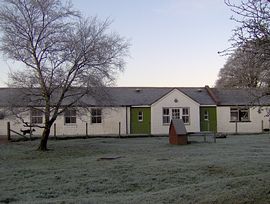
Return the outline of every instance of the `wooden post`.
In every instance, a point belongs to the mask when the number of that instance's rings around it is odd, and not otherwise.
[[[238,134],[238,124],[236,120],[235,125],[235,134]]]
[[[54,123],[54,137],[56,140],[56,123]]]
[[[262,132],[264,132],[264,121],[262,119],[261,124]]]
[[[270,116],[268,122],[269,122],[268,126],[269,124],[269,132],[268,132],[270,135]]]
[[[121,135],[121,122],[119,122],[119,138]]]
[[[10,126],[10,122],[7,122],[7,137],[10,142],[11,139]]]
[[[30,141],[32,141],[32,124],[30,124],[30,131],[29,138],[30,136]]]
[[[86,121],[86,138],[88,138],[88,123]]]

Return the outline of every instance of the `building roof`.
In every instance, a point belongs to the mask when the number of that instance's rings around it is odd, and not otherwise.
[[[208,93],[205,87],[197,87],[187,88],[183,87],[185,88],[178,88],[179,90],[194,100],[201,105],[216,105],[215,101],[214,101]]]
[[[218,99],[217,103],[219,103],[216,105],[227,106],[238,106],[238,105],[242,106],[251,105],[249,106],[258,105],[270,105],[270,97],[266,96],[262,97],[263,93],[262,89],[258,89],[232,88],[212,88],[211,90],[217,98]]]
[[[0,105],[1,107],[10,105],[11,103],[16,102],[21,104],[22,106],[27,104],[22,102],[23,100],[22,92],[20,91],[23,89],[6,88],[0,88]]]
[[[83,97],[78,104],[83,104],[89,106],[150,106],[164,96],[171,92],[172,90],[177,89],[190,98],[203,106],[214,105],[228,106],[232,105],[270,105],[270,96],[260,97],[262,94],[262,90],[238,89],[210,88],[208,87],[108,87],[104,89],[93,89],[93,92],[99,97],[95,98],[90,94]],[[21,106],[33,105],[39,106],[43,106],[44,102],[35,94],[31,96],[31,100],[23,94],[25,89],[13,88],[0,88],[0,106],[7,106],[12,103]],[[73,99],[71,97],[64,100],[62,105],[67,105]],[[74,88],[72,94],[81,90],[76,88]],[[59,97],[59,94],[55,94],[54,98]],[[34,92],[39,90],[34,89]]]
[[[79,101],[83,104],[91,106],[138,106],[149,105],[149,106],[173,90],[177,89],[198,103],[202,105],[215,105],[214,101],[211,98],[203,87],[195,88],[194,87],[190,88],[184,87],[180,88],[168,87],[164,88],[156,87],[110,87],[94,92],[99,94],[98,100],[90,95],[86,95]],[[6,106],[11,103],[17,102],[18,105],[25,106],[29,105],[29,100],[23,95],[24,89],[8,88],[0,88],[0,106]],[[31,101],[36,101],[37,105],[42,105],[42,101],[38,100],[38,96],[33,95]],[[71,98],[63,100],[63,105],[70,103]],[[35,100],[32,99],[35,98]]]
[[[126,106],[127,105],[132,106],[149,105],[149,106],[170,92],[175,89],[177,89],[189,97],[193,100],[202,105],[215,105],[214,101],[213,101],[204,88],[190,88],[184,87],[186,88],[172,87],[161,88],[159,87],[116,87],[112,88],[108,88],[109,95],[111,96],[113,100],[112,99],[113,104]]]
[[[179,135],[186,135],[187,133],[187,132],[186,128],[182,119],[172,119],[171,121],[170,128],[173,126],[175,129],[176,134]]]

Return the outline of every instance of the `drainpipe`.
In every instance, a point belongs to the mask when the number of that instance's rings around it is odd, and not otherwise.
[[[128,135],[129,134],[128,129],[128,123],[129,125],[128,120],[128,107],[126,105],[126,135]]]

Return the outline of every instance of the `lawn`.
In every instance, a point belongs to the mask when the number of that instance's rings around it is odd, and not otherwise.
[[[49,141],[50,152],[37,152],[38,141],[20,142],[0,145],[0,203],[128,203],[235,203],[270,203],[270,135],[250,135],[248,136],[230,136],[225,139],[218,139],[216,143],[203,143],[201,138],[185,146],[179,146],[169,145],[167,137],[149,138],[131,138],[127,139],[111,138],[104,138]]]

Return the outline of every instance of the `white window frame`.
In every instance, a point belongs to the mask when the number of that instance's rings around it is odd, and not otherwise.
[[[143,111],[139,111],[138,114],[138,122],[143,122],[144,118],[144,116]]]
[[[0,120],[6,119],[5,118],[5,112],[4,111],[0,111]]]
[[[31,120],[31,124],[43,124],[43,111],[39,109],[31,109],[30,115],[31,117],[30,122]]]
[[[206,110],[204,112],[204,119],[205,121],[209,121],[209,112],[210,111]]]
[[[162,111],[162,121],[163,125],[169,125],[171,120],[170,112],[170,108],[163,108]]]
[[[91,123],[94,124],[101,124],[102,122],[102,108],[92,108],[91,111]]]
[[[171,111],[171,115],[172,119],[180,119],[180,117],[181,109],[179,108],[172,108]]]
[[[250,122],[250,111],[248,107],[231,107],[230,110],[230,122]],[[244,115],[247,115],[245,118]]]
[[[68,110],[67,108],[64,112],[64,124],[67,125],[73,125],[77,123],[77,113],[76,109],[70,108]]]
[[[173,119],[183,119],[183,121],[185,125],[189,125],[190,123],[190,108],[188,107],[163,107],[162,110],[162,124],[165,125],[169,125],[172,118]],[[183,110],[187,110],[187,114],[185,111]]]
[[[190,108],[186,107],[183,107],[182,110],[182,116],[181,117],[184,123],[184,124],[189,125],[190,123]],[[183,110],[187,110],[187,114],[185,111]]]

